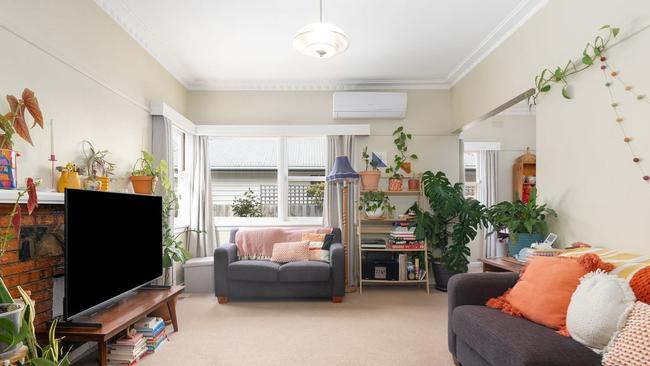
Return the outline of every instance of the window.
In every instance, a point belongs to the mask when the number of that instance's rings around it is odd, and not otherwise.
[[[212,181],[213,205],[216,226],[238,226],[268,224],[289,222],[293,223],[318,224],[322,222],[322,213],[326,156],[325,137],[211,137],[209,147]]]
[[[464,173],[465,177],[464,186],[464,193],[466,197],[478,198],[478,181],[477,176],[478,156],[478,152],[464,152]]]
[[[174,175],[173,185],[179,201],[179,209],[176,211],[174,224],[176,228],[181,228],[189,226],[189,210],[190,198],[189,200],[190,185],[189,174],[187,169],[188,165],[187,159],[188,153],[188,134],[173,126],[172,132],[173,166],[169,169],[173,169]]]

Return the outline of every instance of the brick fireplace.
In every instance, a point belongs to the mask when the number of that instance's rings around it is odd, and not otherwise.
[[[60,204],[42,204],[29,216],[23,214],[20,240],[13,240],[9,243],[6,254],[0,259],[0,272],[5,283],[14,297],[19,297],[17,289],[18,285],[31,292],[31,297],[34,301],[36,309],[35,326],[39,328],[45,327],[45,322],[52,319],[55,310],[60,313],[62,294],[62,282],[64,270],[63,241],[64,206]],[[5,228],[9,222],[7,216],[14,204],[0,203],[0,227]]]

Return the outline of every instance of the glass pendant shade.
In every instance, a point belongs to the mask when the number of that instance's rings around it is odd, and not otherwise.
[[[345,33],[339,28],[330,24],[322,22],[318,22],[307,25],[298,31],[294,37],[294,48],[300,52],[306,55],[318,58],[326,58],[331,57],[347,49],[349,41]]]

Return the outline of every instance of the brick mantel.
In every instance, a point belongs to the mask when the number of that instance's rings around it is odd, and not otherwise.
[[[34,230],[38,227],[42,228],[57,227],[64,224],[64,206],[60,204],[43,204],[39,196],[39,207],[35,209],[31,216],[23,215],[22,220],[23,229],[20,241],[14,239],[10,241],[6,252],[0,260],[0,272],[5,283],[14,297],[19,297],[17,289],[18,285],[31,292],[31,297],[35,301],[36,311],[35,326],[43,327],[46,321],[52,319],[53,296],[54,278],[64,274],[64,258],[62,250],[62,246],[53,251],[34,250],[33,244],[30,253],[28,240],[32,240],[24,234],[26,230]],[[12,203],[0,203],[0,227],[5,228],[8,223],[8,215],[13,207]],[[49,240],[54,241],[51,234]]]

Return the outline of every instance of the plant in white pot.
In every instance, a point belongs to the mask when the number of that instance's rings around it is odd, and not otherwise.
[[[365,164],[365,171],[359,172],[361,179],[362,190],[370,191],[374,191],[378,190],[379,181],[381,176],[381,172],[379,169],[380,166],[386,166],[378,159],[373,159],[371,155],[368,153],[368,149],[366,145],[362,152],[362,159]]]
[[[368,219],[381,219],[387,214],[391,214],[395,211],[395,206],[391,204],[388,196],[385,192],[375,191],[371,191],[362,193],[359,203],[359,210],[363,212]]]

